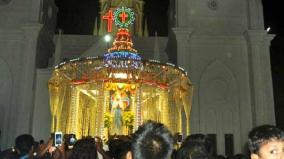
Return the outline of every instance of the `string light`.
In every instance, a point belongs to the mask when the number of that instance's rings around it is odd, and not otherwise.
[[[115,23],[118,27],[122,28],[126,28],[130,25],[132,25],[135,19],[134,14],[134,13],[130,8],[120,7],[122,8],[117,8],[115,12],[114,13],[114,17]]]
[[[141,60],[141,58],[138,54],[130,52],[124,51],[120,51],[118,52],[114,52],[105,54],[104,56],[104,60],[119,59],[124,59],[137,60]]]

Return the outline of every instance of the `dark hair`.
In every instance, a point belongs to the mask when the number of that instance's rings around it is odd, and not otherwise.
[[[226,159],[226,157],[224,155],[220,154],[218,155],[217,155],[213,158],[218,159]]]
[[[133,137],[132,150],[133,158],[136,159],[165,159],[170,158],[173,148],[173,138],[170,132],[169,131],[163,124],[152,121],[149,121],[144,124],[138,128]]]
[[[198,143],[202,144],[205,148],[209,156],[210,155],[212,156],[214,152],[213,151],[213,146],[212,142],[208,136],[203,134],[193,134],[187,137],[186,138],[182,144],[183,145],[185,144]]]
[[[111,138],[108,143],[110,154],[111,157],[117,159],[122,159],[126,158],[126,155],[128,151],[131,151],[131,139],[127,136],[117,136],[119,137]]]
[[[15,140],[15,147],[19,150],[20,154],[20,156],[24,155],[29,153],[29,152],[32,148],[34,144],[34,139],[31,135],[27,134],[25,134],[18,136]]]
[[[270,141],[275,140],[283,140],[284,138],[283,133],[281,130],[274,126],[270,125],[261,125],[263,126],[259,126],[252,129],[249,133],[248,148],[249,146],[250,153],[255,153],[256,155],[259,151],[260,147],[264,144],[265,144]]]
[[[44,144],[44,140],[41,139],[39,142],[39,144]]]
[[[189,142],[185,144],[184,144],[179,148],[177,152],[176,159],[208,159],[208,153],[206,149],[206,148],[203,143],[193,142]]]
[[[78,140],[74,146],[73,151],[70,157],[70,159],[96,159],[97,157],[97,151],[95,142],[93,138],[83,138],[85,139]]]
[[[0,153],[0,159],[18,159],[19,157],[16,152],[15,152],[13,148],[10,148],[1,152]]]
[[[249,159],[249,157],[244,154],[238,153],[240,154],[236,154],[232,156],[227,157],[227,159]]]

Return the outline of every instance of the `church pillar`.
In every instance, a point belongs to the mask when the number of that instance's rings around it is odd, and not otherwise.
[[[271,68],[270,61],[270,52],[269,50],[270,42],[274,36],[269,35],[263,30],[248,30],[245,35],[247,41],[248,51],[249,64],[250,80],[251,89],[252,111],[252,116],[253,126],[264,124],[275,124],[274,109],[273,95],[272,82]]]
[[[190,72],[189,75],[190,77],[192,72],[191,71],[192,65],[191,61],[190,42],[190,38],[193,32],[194,31],[190,28],[183,28],[179,27],[177,28],[173,28],[173,32],[174,32],[177,44],[177,65],[183,68],[188,72]],[[192,126],[197,126],[197,125],[193,123],[198,123],[199,122],[194,122],[199,120],[198,117],[198,108],[196,109],[192,109],[193,111],[191,117],[196,118],[195,120],[191,120],[187,119],[188,120],[187,122],[191,121],[192,123],[192,124],[187,123],[187,126],[191,125]],[[197,128],[186,128],[188,129],[197,130]],[[181,119],[181,111],[178,112],[180,117]],[[179,105],[182,106],[182,105],[183,104]],[[188,134],[183,134],[186,135]],[[188,109],[190,109],[189,107]]]
[[[33,114],[34,108],[34,93],[35,87],[34,89],[35,83],[36,57],[38,36],[40,31],[42,27],[42,25],[37,23],[30,23],[26,24],[21,28],[24,36],[22,55],[22,59],[24,64],[22,70],[21,78],[16,82],[18,82],[22,83],[19,89],[20,93],[20,100],[17,111],[17,125],[13,128],[15,128],[15,134],[16,136],[23,133],[31,133],[32,129]]]
[[[185,20],[188,16],[189,4],[190,3],[189,0],[177,0],[175,1],[175,5],[176,9],[175,7],[176,13],[175,13],[176,15],[175,16],[177,17],[176,26],[181,27],[183,27],[188,26],[187,22],[189,21]]]
[[[249,29],[262,29],[264,28],[263,13],[262,3],[261,0],[247,0],[247,7],[248,5],[247,11],[248,23]]]
[[[54,57],[54,64],[55,66],[59,64],[60,64],[61,60],[62,48],[61,44],[62,45],[61,43],[62,39],[61,40],[62,36],[62,30],[59,30],[59,33],[57,37],[55,50]]]
[[[189,65],[190,55],[188,49],[189,51],[189,45],[190,35],[192,34],[192,30],[188,28],[183,28],[177,27],[179,28],[173,28],[173,32],[174,32],[177,44],[177,65],[182,67],[187,71],[189,71]]]

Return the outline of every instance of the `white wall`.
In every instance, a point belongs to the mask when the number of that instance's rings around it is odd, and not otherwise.
[[[1,94],[0,100],[1,106],[6,108],[1,109],[0,113],[4,120],[1,126],[2,135],[2,139],[1,143],[2,147],[11,146],[14,140],[15,134],[15,130],[17,126],[17,118],[18,120],[17,111],[17,107],[20,103],[19,98],[20,100],[20,85],[25,82],[20,79],[23,73],[23,65],[24,63],[21,56],[25,53],[23,49],[23,44],[24,34],[19,30],[8,30],[0,29],[0,48],[1,70],[3,71],[3,75],[0,76],[3,89]]]
[[[250,98],[249,79],[247,53],[246,49],[245,40],[242,36],[192,36],[190,48],[191,66],[189,74],[193,83],[195,89],[194,96],[194,102],[192,110],[192,129],[193,133],[217,134],[218,153],[225,154],[224,139],[224,134],[234,134],[234,144],[236,153],[241,152],[243,146],[246,141],[246,134],[252,125],[250,104]],[[245,121],[245,127],[243,125]]]
[[[50,135],[51,117],[49,101],[48,80],[50,79],[53,69],[37,69],[36,82],[35,101],[34,106],[33,116],[32,133],[33,137],[34,135],[35,140],[39,141],[40,139],[44,139],[46,142]]]
[[[11,103],[12,97],[12,88],[13,84],[12,77],[12,73],[8,64],[4,59],[0,57],[0,73],[1,71],[0,85],[0,127],[1,132],[0,139],[0,144],[4,144],[6,141],[6,137],[8,132],[6,128],[8,124],[9,113],[7,112],[10,112],[9,107]]]
[[[217,152],[223,155],[225,151],[224,134],[229,133],[233,133],[234,137],[234,145],[235,153],[241,152],[243,147],[247,140],[247,136],[250,129],[255,126],[262,124],[275,124],[273,97],[270,66],[269,47],[272,38],[265,33],[263,29],[263,24],[262,5],[260,0],[241,0],[237,1],[231,0],[224,1],[216,0],[208,0],[204,1],[194,0],[181,0],[176,2],[176,10],[178,22],[176,26],[173,30],[175,37],[177,45],[177,59],[178,65],[184,67],[188,73],[194,87],[194,93],[191,120],[191,126],[192,133],[203,133],[207,134],[212,133],[217,135]],[[215,3],[212,9],[211,3]]]

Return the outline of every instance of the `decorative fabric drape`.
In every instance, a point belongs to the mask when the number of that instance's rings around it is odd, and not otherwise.
[[[50,109],[52,117],[51,132],[54,132],[59,130],[59,126],[61,121],[61,117],[63,104],[66,99],[65,99],[67,88],[68,87],[67,83],[62,83],[59,85],[54,85],[54,83],[50,83],[49,86],[50,104]]]

